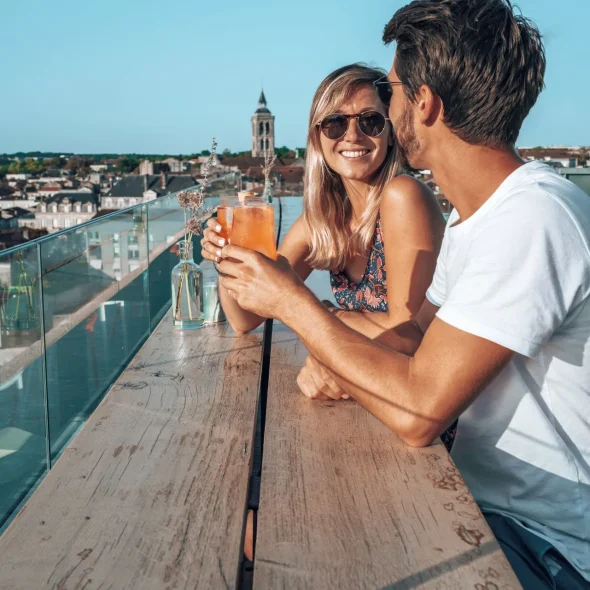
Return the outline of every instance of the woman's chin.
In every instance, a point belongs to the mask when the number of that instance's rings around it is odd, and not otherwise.
[[[351,181],[362,182],[367,182],[371,181],[374,177],[376,170],[372,168],[366,168],[362,169],[353,169],[343,170],[340,174],[343,179]]]

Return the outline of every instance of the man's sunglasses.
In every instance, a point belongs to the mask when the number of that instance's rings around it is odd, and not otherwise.
[[[367,111],[360,114],[353,115],[349,115],[337,113],[326,116],[318,125],[322,133],[330,140],[337,140],[341,139],[347,134],[350,119],[357,119],[358,129],[365,135],[371,137],[377,137],[381,135],[385,129],[387,118],[381,113],[377,111]]]

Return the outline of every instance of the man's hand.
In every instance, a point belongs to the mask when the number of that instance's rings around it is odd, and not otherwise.
[[[220,275],[220,283],[237,302],[241,308],[263,317],[272,318],[282,320],[285,314],[293,310],[299,297],[304,298],[310,294],[297,274],[293,271],[287,259],[281,256],[275,261],[257,252],[233,245],[228,245],[220,252],[223,259],[219,264]]]
[[[327,369],[313,357],[309,355],[304,366],[300,372],[296,382],[305,396],[311,399],[324,400],[333,399],[331,400],[349,399],[350,396],[339,386],[331,372]]]

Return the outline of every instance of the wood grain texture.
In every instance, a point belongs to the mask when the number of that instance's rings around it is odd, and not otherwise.
[[[59,590],[234,588],[237,583],[257,406],[261,357],[261,333],[236,338],[226,324],[195,331],[174,331],[168,314],[68,448],[0,540],[0,590],[49,588]]]
[[[307,352],[296,336],[284,327],[276,324],[273,338],[255,564],[254,588],[357,589],[381,589],[398,590],[414,588],[442,589],[507,590],[521,587],[455,466],[442,444],[420,450],[407,447],[391,432],[355,402],[312,402],[299,393],[295,380]]]

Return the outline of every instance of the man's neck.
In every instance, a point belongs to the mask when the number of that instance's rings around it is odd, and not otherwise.
[[[437,150],[438,159],[432,165],[431,171],[438,185],[445,196],[458,211],[461,221],[468,219],[491,197],[507,177],[525,163],[513,148],[496,149],[468,144],[455,138],[443,149]]]

